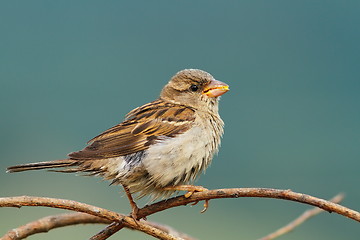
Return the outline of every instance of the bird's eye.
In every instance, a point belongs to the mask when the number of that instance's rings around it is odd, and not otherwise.
[[[194,85],[191,85],[189,89],[194,92],[195,92],[199,89],[198,85],[192,84]]]

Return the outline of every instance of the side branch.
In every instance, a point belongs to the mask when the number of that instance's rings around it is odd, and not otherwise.
[[[271,240],[283,235],[289,232],[294,230],[297,227],[309,219],[317,215],[322,212],[324,212],[325,211],[321,209],[316,207],[306,211],[297,218],[285,226],[270,234],[258,240]],[[343,194],[339,194],[328,201],[330,201],[335,203],[339,203],[343,200],[344,196]]]

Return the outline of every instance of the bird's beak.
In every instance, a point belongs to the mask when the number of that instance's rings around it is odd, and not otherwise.
[[[226,84],[220,81],[214,79],[207,85],[206,85],[203,91],[203,94],[209,97],[217,97],[222,95],[228,91],[229,91],[229,86]]]

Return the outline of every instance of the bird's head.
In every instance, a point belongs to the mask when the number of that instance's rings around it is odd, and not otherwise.
[[[167,85],[166,84],[161,93],[160,98],[165,100],[195,108],[195,109],[204,110],[217,111],[218,102],[219,96],[229,91],[229,86],[221,81],[215,80],[212,75],[204,71],[197,69],[186,69],[179,72],[171,78]]]

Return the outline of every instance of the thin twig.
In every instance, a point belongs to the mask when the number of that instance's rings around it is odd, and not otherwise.
[[[184,240],[196,240],[196,239],[184,233],[180,232],[173,228],[169,226],[163,224],[152,222],[147,221],[148,224],[163,231],[172,235],[176,237],[178,237]]]
[[[134,219],[131,217],[127,217],[127,219],[124,219],[124,226],[134,230],[138,230],[143,232],[147,234],[162,240],[182,240],[181,238],[175,237],[168,233],[152,226],[143,221],[138,221]]]
[[[34,234],[48,232],[49,230],[61,227],[79,224],[98,223],[109,223],[110,221],[106,219],[98,217],[83,213],[69,213],[50,216],[42,218],[19,227],[11,230],[6,233],[2,239],[3,240],[12,240],[23,239],[29,236]]]
[[[310,218],[315,216],[325,211],[321,209],[316,207],[315,208],[307,210],[301,215],[297,218],[283,227],[272,233],[258,240],[271,240],[290,232]],[[343,194],[339,194],[328,201],[330,201],[334,203],[339,203],[344,199],[344,195]]]
[[[123,228],[125,226],[120,222],[113,222],[104,229],[102,230],[98,233],[90,238],[89,240],[104,240],[108,238]]]

